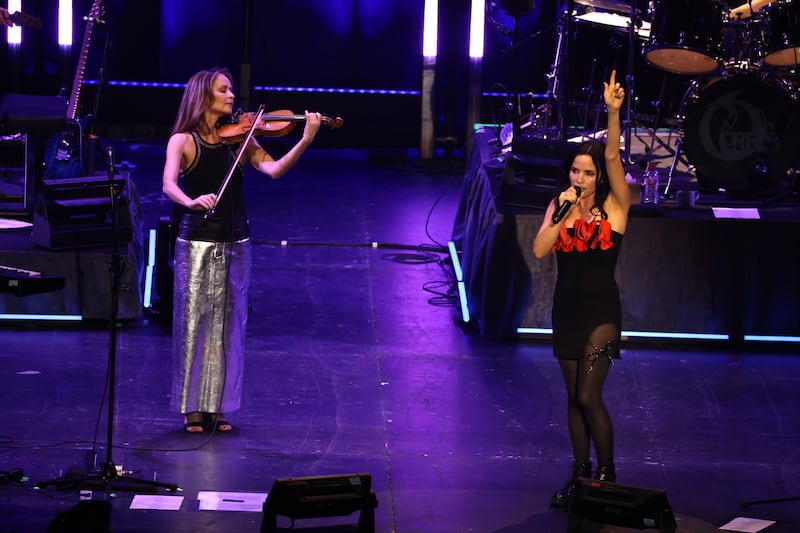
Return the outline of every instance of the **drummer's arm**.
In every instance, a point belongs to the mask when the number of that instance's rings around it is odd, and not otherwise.
[[[752,0],[752,2],[748,3],[747,2],[737,7],[730,10],[729,14],[729,18],[734,19],[740,16],[743,18],[748,18],[751,14],[751,5],[752,7],[752,12],[756,12],[773,0]]]

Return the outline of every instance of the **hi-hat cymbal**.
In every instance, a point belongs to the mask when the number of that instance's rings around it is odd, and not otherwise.
[[[576,5],[577,4],[588,6],[599,9],[625,14],[630,14],[631,5],[630,4],[617,0],[575,0]]]

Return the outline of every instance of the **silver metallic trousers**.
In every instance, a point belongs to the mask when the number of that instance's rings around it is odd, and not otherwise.
[[[173,383],[171,401],[172,408],[182,413],[194,412],[223,413],[227,414],[240,408],[242,394],[245,338],[248,314],[248,295],[251,266],[251,247],[249,239],[235,242],[211,242],[186,240],[178,238],[175,246],[172,338],[173,342]]]

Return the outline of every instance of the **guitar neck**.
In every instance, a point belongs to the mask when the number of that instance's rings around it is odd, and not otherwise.
[[[96,19],[99,17],[102,0],[94,0],[90,15],[88,16],[81,49],[76,70],[73,86],[68,104],[67,113],[67,119],[74,120],[77,118],[79,100],[86,66],[86,62],[94,24]]]

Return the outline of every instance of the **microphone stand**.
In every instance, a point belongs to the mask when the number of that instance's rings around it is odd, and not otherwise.
[[[112,458],[113,446],[113,431],[115,396],[117,326],[121,272],[122,268],[118,242],[118,233],[117,198],[121,195],[123,182],[115,179],[114,152],[113,148],[109,147],[105,151],[108,161],[108,170],[112,240],[111,282],[110,328],[107,375],[108,403],[106,458],[98,472],[80,477],[65,476],[36,484],[36,488],[43,488],[49,485],[71,486],[77,483],[85,483],[91,488],[103,488],[106,502],[110,500],[113,491],[140,491],[149,486],[153,491],[158,488],[163,488],[169,491],[177,491],[182,490],[175,484],[136,478],[119,474]]]
[[[105,150],[108,158],[108,169],[110,204],[112,227],[111,295],[108,379],[109,397],[108,407],[106,461],[102,463],[98,479],[104,482],[105,494],[107,501],[111,494],[112,486],[118,490],[136,490],[136,485],[145,485],[164,488],[170,491],[176,491],[180,488],[175,484],[134,478],[128,476],[124,477],[124,485],[119,485],[120,476],[112,459],[113,441],[113,418],[115,402],[117,324],[118,315],[119,293],[121,289],[121,258],[119,253],[118,232],[117,200],[122,191],[117,191],[115,180],[114,151],[110,147]]]

